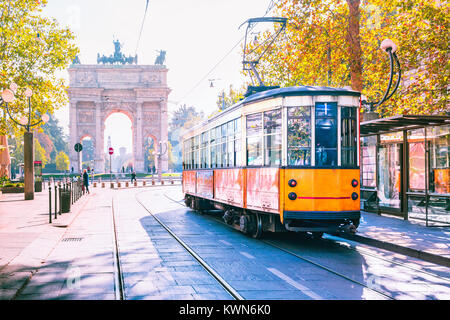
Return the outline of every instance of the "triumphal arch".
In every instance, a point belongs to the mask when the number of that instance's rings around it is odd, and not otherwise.
[[[113,113],[120,112],[128,116],[132,124],[133,161],[135,172],[141,172],[148,171],[144,166],[145,148],[145,141],[149,138],[153,138],[156,154],[155,164],[157,169],[168,170],[168,153],[161,149],[167,149],[168,135],[168,119],[167,104],[170,91],[167,85],[167,74],[168,70],[160,59],[156,65],[137,65],[137,57],[127,58],[120,52],[120,47],[115,41],[116,52],[108,58],[98,56],[96,65],[82,65],[77,57],[68,70],[70,79],[68,92],[70,108],[70,166],[77,172],[81,171],[77,153],[74,149],[74,145],[89,136],[92,140],[95,150],[94,168],[95,172],[105,172],[105,164],[104,135],[106,118]],[[161,157],[157,156],[160,151]]]

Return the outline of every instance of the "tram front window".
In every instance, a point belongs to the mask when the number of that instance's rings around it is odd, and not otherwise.
[[[337,103],[316,103],[315,114],[315,160],[316,166],[337,166]]]
[[[287,130],[288,138],[288,165],[295,166],[311,166],[311,161],[311,114],[310,107],[290,107],[288,110],[288,126]]]

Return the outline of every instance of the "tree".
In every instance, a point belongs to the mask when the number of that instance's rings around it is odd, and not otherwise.
[[[69,29],[60,27],[56,20],[41,16],[42,8],[47,4],[47,0],[38,1],[32,0],[9,0],[0,2],[0,88],[8,88],[11,83],[16,83],[19,88],[15,93],[16,99],[10,104],[11,114],[17,119],[26,114],[28,109],[28,102],[24,94],[25,87],[32,89],[31,103],[33,111],[31,115],[34,123],[42,113],[51,113],[67,103],[67,97],[64,80],[56,75],[57,71],[64,70],[74,58],[79,51],[73,43],[74,35]],[[0,121],[0,134],[10,134],[14,131],[18,132],[19,128],[4,116]]]
[[[46,153],[46,157],[51,163],[51,155],[54,149],[54,145],[49,136],[43,132],[38,132],[40,131],[35,130],[34,135],[44,149]]]
[[[49,121],[41,127],[46,135],[49,136],[53,144],[54,148],[51,152],[51,161],[54,163],[57,154],[61,151],[64,151],[67,155],[69,151],[67,142],[68,138],[66,134],[64,134],[63,128],[59,125],[59,121],[51,114]]]
[[[176,170],[181,170],[182,166],[181,153],[182,153],[181,146],[181,139],[184,131],[185,131],[197,124],[203,120],[204,116],[203,112],[199,112],[192,106],[188,107],[185,105],[181,105],[177,110],[173,112],[171,120],[169,126],[169,135],[170,151],[168,146],[168,157],[174,163],[170,165]]]
[[[244,98],[245,88],[243,85],[239,90],[234,90],[232,85],[230,85],[228,93],[225,93],[225,90],[222,91],[217,100],[216,103],[219,109],[219,110],[223,110],[231,106]]]
[[[57,170],[64,171],[69,169],[69,165],[70,163],[69,158],[65,152],[61,151],[57,154],[55,161]]]
[[[431,114],[448,112],[448,83],[449,73],[448,46],[449,40],[448,29],[450,22],[449,1],[403,0],[319,0],[281,0],[277,8],[277,13],[289,19],[285,34],[277,40],[260,62],[258,68],[266,84],[286,86],[297,85],[325,85],[339,87],[350,86],[354,89],[360,91],[371,101],[378,101],[384,92],[389,75],[389,60],[385,52],[379,50],[380,42],[387,38],[392,39],[399,47],[398,55],[404,75],[399,89],[395,95],[377,111],[383,116],[398,114]],[[271,33],[267,32],[256,37],[259,44],[269,37]],[[257,48],[257,42],[252,42],[246,50]]]

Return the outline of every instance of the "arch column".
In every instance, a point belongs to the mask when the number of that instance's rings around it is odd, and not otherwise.
[[[95,150],[94,167],[94,171],[99,173],[101,172],[105,172],[104,150],[103,149],[104,143],[104,139],[102,117],[102,102],[98,101],[95,104]]]
[[[167,101],[166,99],[162,99],[160,103],[160,138],[163,144],[165,144],[166,148],[166,152],[162,155],[161,160],[161,166],[162,172],[167,172],[168,170],[168,154],[169,152],[168,147],[169,149],[168,142],[168,129],[167,108]]]
[[[135,123],[136,127],[135,129],[136,131],[134,145],[134,164],[136,172],[145,172],[144,165],[144,158],[143,151],[144,147],[143,140],[142,115],[143,102],[137,102],[136,107],[136,114]]]
[[[69,169],[70,173],[73,167],[75,173],[80,173],[81,171],[78,154],[74,149],[75,144],[79,142],[79,138],[78,134],[79,132],[78,128],[77,107],[77,101],[71,101],[69,105],[70,121],[69,127],[70,135],[69,155],[69,159],[70,163]]]

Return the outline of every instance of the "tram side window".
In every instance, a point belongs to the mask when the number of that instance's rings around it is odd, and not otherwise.
[[[194,139],[194,147],[195,145],[194,152],[194,168],[198,169],[199,168],[200,160],[199,148],[200,146],[199,137],[197,134]]]
[[[281,109],[278,109],[264,112],[264,149],[265,157],[264,164],[267,166],[279,166],[281,163],[281,151],[282,147],[281,128],[282,121],[281,116]]]
[[[190,140],[190,169],[194,169],[195,167],[194,163],[195,157],[195,149],[194,142],[194,138],[193,136]]]
[[[182,153],[183,163],[182,161],[183,170],[186,170],[187,168],[186,162],[187,160],[187,142],[185,139],[183,142],[183,155]]]
[[[208,166],[208,132],[203,132],[201,136],[201,168],[207,168]]]
[[[234,138],[235,136],[234,145],[234,166],[240,166],[241,164],[241,118],[238,118],[233,121],[234,123],[235,131]]]
[[[221,125],[221,137],[222,135],[221,151],[220,149],[221,154],[220,163],[221,167],[226,167],[227,165],[227,123]]]
[[[234,137],[235,139],[234,132],[235,130],[234,125],[234,121],[229,121],[227,124],[227,162],[226,166],[229,167],[233,167],[234,165]]]
[[[357,166],[357,113],[358,109],[354,107],[342,107],[341,110],[341,166],[348,167]]]
[[[215,168],[217,164],[216,159],[216,146],[217,142],[215,132],[216,134],[216,132],[215,128],[214,128],[210,130],[210,144],[211,162],[211,168]]]
[[[252,166],[259,166],[263,164],[262,145],[262,116],[261,112],[256,114],[248,115],[246,121],[247,119],[247,127],[246,125],[247,133],[247,165]]]
[[[311,107],[290,107],[288,110],[288,126],[287,130],[288,144],[288,165],[297,166],[311,166]]]
[[[337,103],[317,103],[315,109],[315,151],[316,166],[337,166]]]

